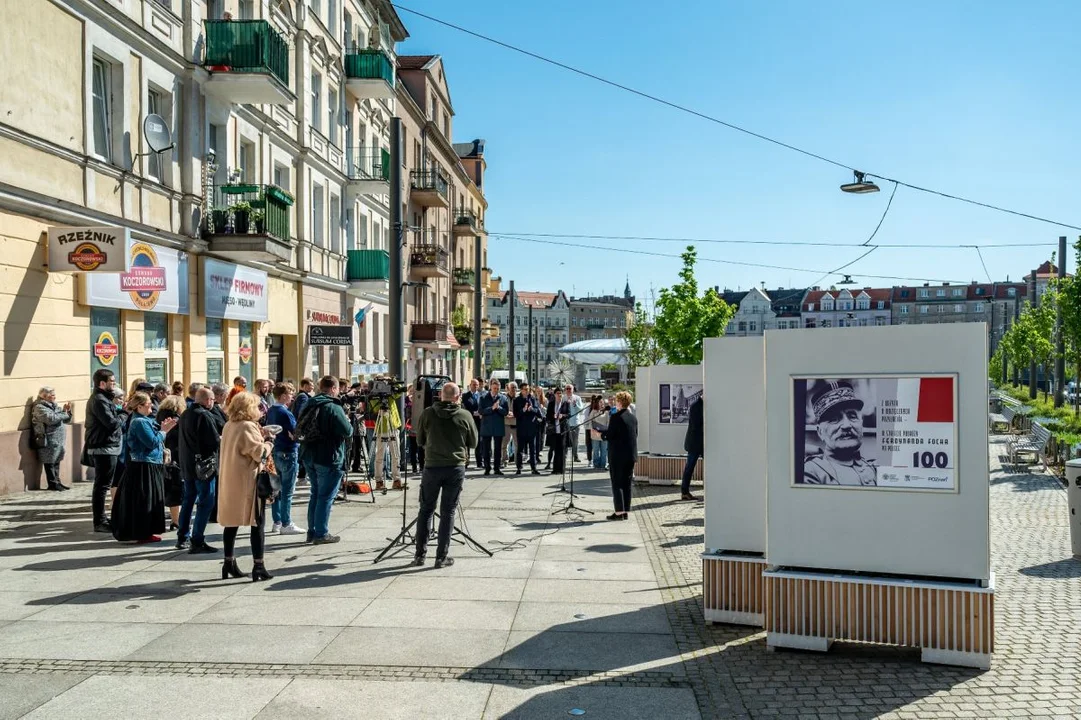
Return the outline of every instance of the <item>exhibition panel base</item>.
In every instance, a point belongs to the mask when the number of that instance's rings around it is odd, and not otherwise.
[[[635,470],[636,478],[640,480],[648,480],[650,484],[659,485],[671,485],[681,481],[686,461],[686,455],[661,455],[639,454]],[[693,482],[702,482],[703,474],[704,460],[700,459],[697,464],[692,478]]]
[[[765,602],[765,624],[768,647],[826,651],[834,640],[894,645],[921,648],[923,662],[989,669],[992,660],[994,627],[994,598],[993,577],[989,587],[980,587],[974,583],[886,578],[773,569],[761,573]]]
[[[743,554],[719,552],[703,554],[703,597],[704,617],[707,622],[762,627],[764,622],[765,594],[762,578],[763,571],[767,566],[765,558]]]

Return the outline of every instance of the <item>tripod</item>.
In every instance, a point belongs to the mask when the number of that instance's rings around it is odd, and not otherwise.
[[[576,506],[574,500],[577,496],[574,492],[574,486],[575,452],[577,448],[570,448],[570,467],[571,465],[570,480],[569,501],[564,507],[552,512],[552,515],[571,512],[572,510],[589,514],[594,514],[594,512],[587,509]],[[565,482],[566,476],[566,462],[564,462],[563,482]],[[565,485],[562,485],[560,490],[554,492],[560,492],[565,491]],[[569,427],[565,432],[567,436],[571,435]],[[565,438],[564,446],[566,446],[566,440]],[[566,452],[566,447],[564,447],[564,451]]]
[[[338,496],[334,501],[349,502],[349,497],[348,486],[352,484],[349,480],[349,470],[352,463],[353,444],[359,442],[359,454],[362,467],[367,468],[368,464],[368,455],[366,439],[365,435],[356,435],[354,431],[354,436],[351,436],[346,455],[344,474],[344,479]],[[376,504],[373,484],[370,477],[368,477],[370,504]],[[354,426],[357,421],[354,418],[353,422]]]
[[[388,543],[374,560],[373,564],[380,561],[389,554],[393,558],[411,545],[416,545],[417,539],[412,531],[419,521],[419,515],[406,524],[407,509],[406,502],[407,485],[403,485],[402,531]],[[481,543],[459,527],[457,523],[452,528],[451,541],[463,545],[467,545],[473,549],[492,557],[493,553]],[[439,512],[433,512],[429,525],[428,539],[429,544],[436,535],[433,531],[436,519],[440,518]],[[456,511],[463,525],[465,521],[464,509],[459,504]]]

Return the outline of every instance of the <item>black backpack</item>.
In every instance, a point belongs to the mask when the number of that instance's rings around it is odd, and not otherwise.
[[[296,441],[306,444],[318,442],[322,439],[321,424],[319,421],[321,408],[317,405],[313,406],[309,401],[297,423],[295,431]]]

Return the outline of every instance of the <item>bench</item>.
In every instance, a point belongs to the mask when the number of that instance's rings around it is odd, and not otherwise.
[[[995,435],[997,426],[1004,426],[1003,435],[1012,432],[1014,419],[1018,416],[1017,409],[1021,406],[1004,403],[1000,413],[988,413],[989,432]]]
[[[1013,439],[1007,442],[1007,454],[1010,464],[1017,465],[1019,457],[1023,453],[1033,454],[1033,464],[1041,462],[1045,450],[1052,436],[1051,432],[1040,423],[1033,423],[1030,433]]]

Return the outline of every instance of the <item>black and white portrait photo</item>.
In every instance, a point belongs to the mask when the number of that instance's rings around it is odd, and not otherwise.
[[[702,395],[703,387],[702,383],[660,383],[659,420],[660,424],[688,424],[690,406]]]

